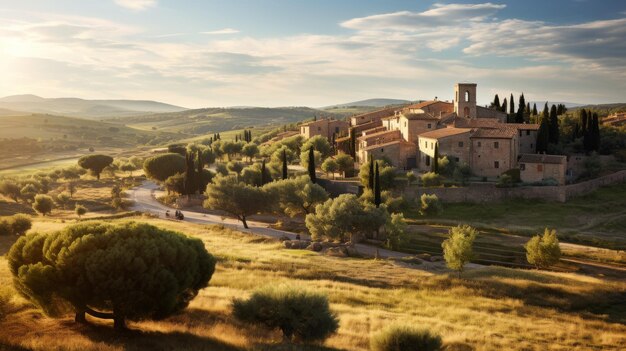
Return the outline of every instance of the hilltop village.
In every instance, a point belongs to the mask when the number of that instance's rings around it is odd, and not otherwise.
[[[347,121],[323,119],[305,123],[300,128],[300,134],[306,138],[321,135],[334,140],[338,152],[350,153],[357,163],[367,162],[370,158],[387,160],[390,164],[399,169],[425,171],[431,170],[433,159],[445,156],[457,163],[467,165],[473,174],[479,177],[494,178],[511,169],[519,168],[521,181],[529,183],[552,178],[562,185],[566,182],[567,156],[537,154],[537,136],[540,126],[532,123],[507,123],[507,113],[498,110],[477,105],[477,83],[457,83],[454,88],[454,102],[433,100],[401,107],[392,107],[354,116]]]

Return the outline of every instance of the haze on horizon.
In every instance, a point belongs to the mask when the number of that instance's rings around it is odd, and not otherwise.
[[[201,1],[183,4],[172,0],[39,1],[35,0],[14,1],[0,0],[0,66],[4,75],[0,81],[0,95],[33,94],[45,97],[77,97],[89,99],[124,99],[155,100],[187,107],[226,106],[322,106],[371,98],[424,99],[452,99],[453,84],[462,81],[478,82],[479,103],[487,104],[497,92],[503,97],[524,92],[527,101],[561,101],[585,103],[625,102],[626,85],[626,2],[617,0],[494,1],[419,2],[413,1],[295,1],[279,0]]]

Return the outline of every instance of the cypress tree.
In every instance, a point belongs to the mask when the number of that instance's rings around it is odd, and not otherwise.
[[[193,152],[188,152],[185,156],[185,162],[186,166],[184,178],[184,191],[185,195],[190,195],[195,193],[197,189],[197,185],[195,185],[195,181],[197,178],[195,174],[195,161]]]
[[[374,203],[377,208],[380,206],[381,202],[381,188],[379,171],[379,167],[378,162],[376,162],[375,171],[374,199]]]
[[[315,164],[314,151],[313,147],[309,147],[309,152],[308,159],[309,157],[308,167],[308,171],[311,182],[315,184],[316,182],[316,175],[315,168],[316,170]]]
[[[350,144],[349,149],[351,157],[355,160],[356,160],[356,134],[354,130],[352,129],[349,130],[350,138]]]
[[[559,123],[558,118],[557,107],[553,104],[550,111],[549,124],[549,142],[555,144],[557,144],[559,140]]]
[[[523,93],[520,96],[519,101],[518,110],[515,117],[515,122],[518,123],[523,123],[524,121],[525,107],[526,109],[525,99]]]
[[[492,107],[496,109],[496,110],[500,110],[501,108],[500,102],[498,94],[495,94],[494,100],[492,104]]]
[[[538,115],[537,106],[536,108],[536,103],[533,104],[532,115],[534,116]]]
[[[261,167],[261,182],[260,186],[262,186],[266,184],[267,183],[266,174],[266,168],[265,159],[263,159]]]
[[[282,161],[282,178],[283,180],[288,178],[288,172],[287,161],[286,150],[283,150]]]
[[[368,188],[372,190],[374,190],[374,161],[372,156],[370,155],[369,171],[368,184]]]
[[[587,113],[585,109],[582,109],[581,112],[581,132],[583,136],[586,134],[587,128],[587,119],[588,121]]]
[[[439,173],[439,169],[438,162],[439,156],[438,143],[435,143],[434,156],[434,158],[431,169],[432,171],[433,172],[437,174]]]
[[[579,136],[580,130],[579,123],[576,123],[573,129],[572,137],[572,141],[575,141]]]
[[[592,128],[592,136],[593,134],[592,143],[592,150],[597,152],[598,150],[599,152],[600,144],[600,137],[599,122],[599,118],[597,113],[593,113]]]
[[[515,113],[515,107],[514,98],[512,94],[510,95],[509,106],[509,114],[511,114],[511,115]]]
[[[196,178],[197,192],[201,194],[204,192],[207,184],[204,184],[203,179],[203,170],[204,166],[202,158],[201,152],[197,152],[196,163],[197,169],[196,174]]]
[[[544,108],[540,122],[540,127],[538,132],[536,145],[537,153],[546,153],[549,140],[549,117],[548,106],[546,102]]]
[[[508,105],[507,100],[507,98],[504,98],[503,102],[501,106],[501,111],[506,113],[507,105]]]

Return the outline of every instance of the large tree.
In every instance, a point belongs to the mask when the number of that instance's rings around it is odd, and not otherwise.
[[[509,114],[511,115],[515,114],[515,106],[513,94],[510,95],[509,104]]]
[[[537,153],[543,153],[547,152],[547,147],[548,147],[550,131],[549,128],[549,117],[548,106],[546,102],[541,118],[539,130],[537,135],[537,139],[536,146]]]
[[[315,148],[311,147],[308,150],[308,162],[307,166],[309,177],[312,183],[316,183],[316,169],[315,158],[314,149]]]
[[[86,155],[82,157],[78,161],[78,165],[83,168],[89,170],[92,174],[96,176],[99,181],[102,170],[113,163],[113,158],[109,156],[105,155],[97,154],[92,155]]]
[[[557,111],[557,107],[553,104],[550,110],[549,121],[549,142],[553,144],[558,144],[559,140],[559,123]]]
[[[302,176],[292,179],[281,180],[267,184],[265,188],[269,193],[273,194],[273,198],[278,200],[276,204],[277,209],[292,217],[301,214],[305,215],[314,211],[316,205],[324,202],[328,199],[328,195],[324,188],[317,184],[313,184],[307,176]]]
[[[335,161],[337,162],[339,172],[341,172],[343,177],[345,177],[348,172],[354,171],[354,159],[349,155],[341,152],[335,157]]]
[[[171,176],[176,174],[185,172],[186,164],[184,157],[177,153],[168,153],[151,157],[145,160],[143,167],[145,173],[147,177],[160,182],[164,181]]]
[[[151,225],[132,222],[115,225],[99,222],[91,222],[67,227],[60,231],[49,234],[31,233],[19,239],[13,246],[8,255],[8,262],[16,289],[23,296],[52,316],[60,316],[73,311],[77,322],[86,322],[85,314],[100,318],[114,319],[116,328],[125,328],[125,320],[162,319],[183,310],[202,288],[206,287],[214,272],[215,260],[206,250],[202,241],[179,233],[158,228]]]
[[[224,176],[215,178],[214,183],[208,185],[206,189],[206,194],[207,198],[204,203],[205,208],[224,211],[234,216],[242,222],[244,228],[248,229],[247,217],[268,209],[271,205],[273,200],[269,192],[261,188],[246,184],[237,180],[236,176]]]
[[[312,137],[305,141],[301,148],[303,150],[308,150],[312,147],[317,151],[321,153],[323,159],[330,156],[331,150],[331,146],[327,138],[321,135],[317,135]]]

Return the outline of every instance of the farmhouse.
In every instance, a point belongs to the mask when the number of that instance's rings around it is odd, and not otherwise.
[[[339,120],[329,119],[324,118],[319,120],[308,122],[300,126],[300,134],[307,138],[307,139],[318,135],[324,136],[330,140],[333,138],[333,135],[338,135],[346,132],[349,126],[348,122]]]
[[[560,186],[566,183],[565,175],[567,166],[567,157],[559,155],[526,154],[521,154],[519,160],[520,177],[523,182],[539,182],[550,179],[556,180]]]

